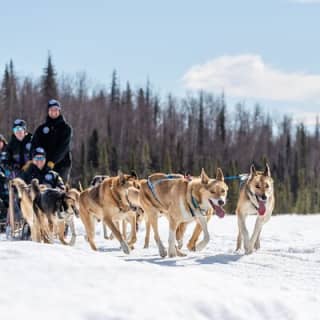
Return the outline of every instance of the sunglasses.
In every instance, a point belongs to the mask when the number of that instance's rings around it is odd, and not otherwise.
[[[33,160],[38,161],[44,161],[46,159],[45,156],[41,156],[39,155],[40,156],[35,156],[34,155]]]
[[[13,128],[13,132],[16,133],[22,131],[26,130],[25,129],[25,128],[18,126]]]

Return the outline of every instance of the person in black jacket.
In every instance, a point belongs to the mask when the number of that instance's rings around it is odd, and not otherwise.
[[[32,141],[32,150],[40,146],[46,150],[47,156],[47,166],[59,173],[64,181],[68,181],[71,168],[71,153],[70,148],[72,133],[72,128],[65,120],[61,113],[61,104],[57,100],[51,99],[48,103],[48,115],[45,123],[39,126],[35,132]]]
[[[7,144],[8,144],[6,139],[3,134],[0,134],[0,166],[2,170],[3,170],[7,169],[8,165],[8,159],[7,148]]]
[[[33,150],[32,162],[26,165],[22,170],[19,176],[24,181],[29,185],[34,178],[38,179],[39,183],[51,188],[56,188],[61,190],[65,190],[65,186],[63,181],[61,177],[60,177],[58,173],[50,169],[46,164],[46,153],[44,149],[39,147]]]
[[[12,131],[13,129],[13,134],[7,146],[7,158],[8,164],[11,170],[11,179],[18,175],[23,166],[30,160],[30,156],[31,144],[32,135],[27,132],[26,126],[26,122],[20,119],[16,119],[13,124]]]

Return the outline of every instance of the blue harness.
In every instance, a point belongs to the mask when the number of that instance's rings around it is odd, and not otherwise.
[[[156,194],[155,186],[160,183],[165,181],[177,179],[179,179],[182,177],[172,174],[168,174],[163,178],[153,183],[148,176],[147,182],[148,186],[150,189],[155,199],[161,204],[161,203],[159,199]],[[200,209],[199,205],[196,200],[192,195],[191,198],[191,199],[193,207],[197,209]],[[190,205],[188,205],[192,217],[195,217],[195,215],[194,211]]]
[[[235,180],[239,180],[240,184],[240,189],[248,179],[249,175],[250,174],[238,174],[240,175],[230,176],[224,177],[224,180],[228,181],[228,180],[230,181]]]
[[[170,180],[176,179],[180,179],[180,175],[179,178],[177,175],[171,174],[167,174],[165,177],[153,183],[150,179],[150,177],[148,177],[147,182],[148,186],[150,189],[155,199],[161,204],[161,203],[156,194],[155,187],[158,184],[165,181]]]

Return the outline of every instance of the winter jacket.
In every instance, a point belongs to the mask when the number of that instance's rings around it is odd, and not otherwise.
[[[17,139],[15,135],[12,135],[10,142],[9,142],[6,150],[7,154],[8,164],[11,169],[17,173],[18,173],[30,158],[31,143],[32,135],[28,132],[22,141],[21,141]]]
[[[46,122],[38,127],[35,132],[32,141],[32,150],[38,147],[41,147],[45,149],[47,162],[53,162],[55,171],[61,169],[59,168],[71,167],[71,155],[70,148],[72,133],[72,129],[68,123],[67,123],[61,114],[58,118],[54,119],[47,117]]]
[[[43,184],[51,188],[57,188],[65,191],[65,187],[63,182],[61,178],[58,173],[52,170],[47,166],[46,166],[41,170],[35,165],[33,163],[29,163],[21,172],[19,176],[22,179],[29,185],[34,178],[38,179],[39,183],[39,184]]]

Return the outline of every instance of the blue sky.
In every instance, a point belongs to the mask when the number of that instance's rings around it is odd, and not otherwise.
[[[197,90],[201,87],[216,94],[224,90],[229,102],[244,101],[251,105],[258,101],[271,112],[287,111],[299,119],[311,123],[320,109],[320,46],[318,33],[320,29],[320,0],[267,0],[183,1],[148,1],[144,0],[126,1],[91,0],[45,1],[36,0],[22,1],[12,0],[8,1],[0,0],[0,37],[1,41],[0,60],[0,72],[12,57],[18,74],[37,76],[41,74],[49,49],[52,54],[58,73],[74,74],[85,70],[94,83],[109,85],[112,70],[117,68],[122,85],[128,80],[135,86],[144,85],[148,77],[156,91],[163,95],[169,92],[182,96],[187,90]]]

